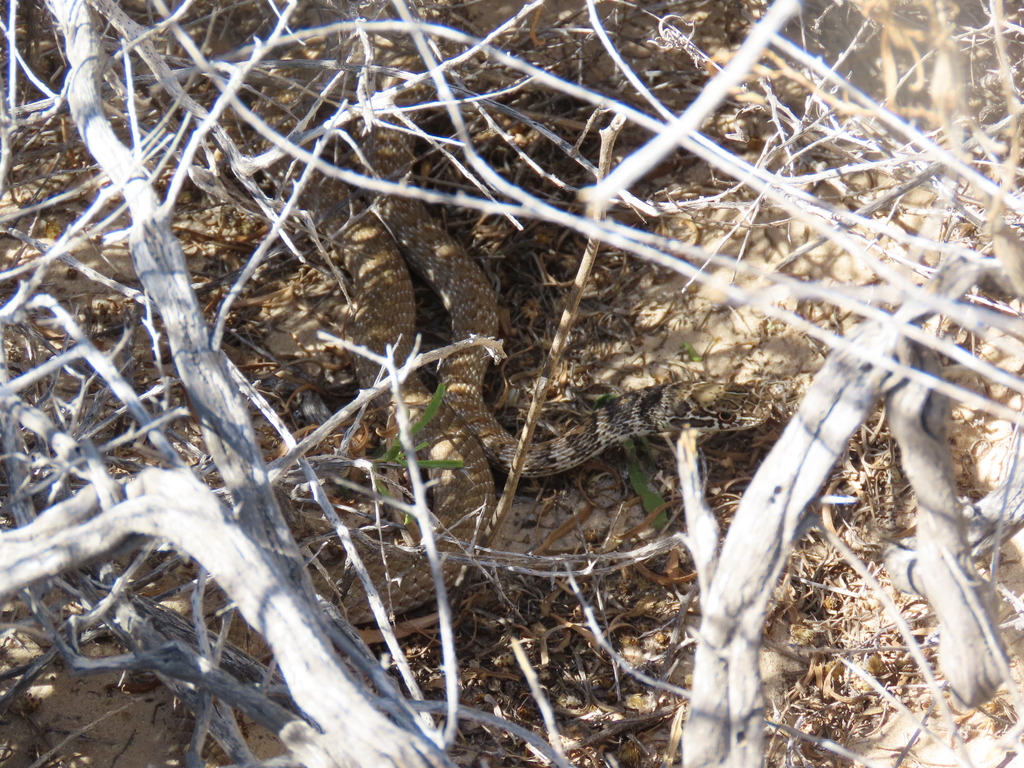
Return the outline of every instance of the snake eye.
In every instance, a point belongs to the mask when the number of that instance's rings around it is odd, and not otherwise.
[[[733,422],[736,417],[735,413],[728,411],[722,411],[718,413],[718,418],[720,422],[728,424]]]

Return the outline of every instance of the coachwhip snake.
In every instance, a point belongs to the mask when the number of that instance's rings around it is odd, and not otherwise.
[[[348,328],[354,341],[381,355],[392,344],[398,364],[409,356],[416,331],[413,289],[406,263],[439,295],[452,319],[453,341],[477,335],[495,336],[498,329],[498,305],[484,273],[418,200],[390,197],[378,202],[376,216],[366,215],[344,230],[337,245],[352,278],[355,295]],[[459,460],[462,470],[430,470],[434,482],[432,509],[441,527],[452,537],[464,542],[480,531],[486,540],[495,504],[494,482],[487,459],[503,469],[510,465],[517,441],[503,429],[483,400],[482,383],[488,358],[480,348],[471,348],[448,357],[440,366],[440,376],[447,389],[442,406],[416,439],[427,444],[421,458]],[[527,475],[550,475],[570,469],[625,437],[690,427],[706,430],[742,429],[763,423],[768,412],[755,391],[739,386],[667,384],[629,393],[595,411],[581,427],[564,436],[530,448],[523,473]],[[423,559],[374,550],[363,557],[388,608],[398,615],[433,599],[434,583]],[[374,171],[384,178],[394,177],[409,168],[415,157],[404,138],[384,138],[379,130],[375,137]],[[401,393],[415,420],[431,399],[431,392],[419,380],[410,379]],[[362,590],[356,588],[344,599],[351,621],[358,623],[371,619]],[[360,357],[355,366],[362,387],[373,384],[379,367]]]

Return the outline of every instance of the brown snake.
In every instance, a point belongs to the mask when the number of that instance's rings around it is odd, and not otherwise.
[[[420,201],[390,196],[378,204],[377,217],[365,216],[342,234],[339,249],[352,279],[355,295],[349,323],[352,340],[381,355],[390,343],[400,364],[409,355],[415,335],[415,308],[412,285],[406,263],[438,293],[452,319],[453,341],[475,334],[494,337],[498,329],[498,305],[485,275],[465,251],[429,214]],[[450,356],[440,365],[440,375],[447,388],[442,407],[417,439],[429,444],[421,458],[461,460],[462,470],[431,470],[434,515],[453,538],[468,541],[479,528],[487,538],[495,505],[494,483],[488,460],[507,470],[515,453],[516,440],[503,429],[483,400],[482,384],[487,362],[486,354],[477,347]],[[753,391],[738,386],[666,384],[628,393],[594,412],[581,427],[561,437],[530,448],[523,473],[536,476],[555,474],[570,469],[626,437],[691,427],[706,430],[735,430],[763,423],[768,412]],[[388,607],[397,614],[431,601],[435,587],[423,559],[382,557],[379,551],[364,559]],[[404,139],[382,139],[379,131],[376,138],[375,170],[382,178],[392,178],[409,167],[415,158]],[[414,377],[403,388],[403,399],[416,417],[431,399],[431,392]],[[344,600],[351,619],[357,623],[371,619],[361,589],[356,589]],[[376,365],[360,357],[355,366],[362,387],[372,385],[379,370]]]

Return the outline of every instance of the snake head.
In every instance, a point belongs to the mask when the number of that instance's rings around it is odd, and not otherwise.
[[[690,387],[671,385],[667,390],[667,395],[672,401],[671,423],[677,428],[691,428],[706,431],[725,431],[747,429],[757,426],[766,421],[770,414],[770,404],[752,388],[735,384],[709,383]]]

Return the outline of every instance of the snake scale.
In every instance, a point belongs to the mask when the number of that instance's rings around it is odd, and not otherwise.
[[[392,344],[399,364],[410,354],[415,333],[415,305],[408,265],[438,294],[451,317],[453,341],[477,335],[497,336],[499,306],[483,271],[416,199],[387,197],[377,203],[375,216],[362,216],[335,240],[353,283],[354,299],[349,318],[349,334],[354,341],[381,355]],[[514,457],[517,441],[502,427],[484,401],[481,388],[488,360],[483,349],[471,348],[444,359],[438,372],[447,389],[440,409],[416,439],[427,444],[420,458],[459,460],[462,470],[432,470],[432,509],[441,527],[456,540],[468,541],[480,530],[486,540],[495,505],[495,490],[489,462],[506,470]],[[563,436],[531,447],[523,474],[537,476],[555,474],[570,469],[624,438],[689,427],[705,430],[743,429],[765,421],[766,411],[753,391],[737,386],[666,384],[628,393],[595,411],[582,426]],[[424,559],[394,549],[385,556],[379,548],[363,556],[387,607],[396,615],[433,600],[434,585]],[[384,136],[380,128],[370,136],[375,174],[392,180],[409,168],[415,159],[408,141],[397,132]],[[432,393],[415,377],[406,383],[402,395],[415,421],[429,402]],[[355,587],[344,600],[350,619],[357,623],[371,619],[362,590]],[[361,386],[371,386],[378,375],[378,366],[361,357],[355,364]]]

